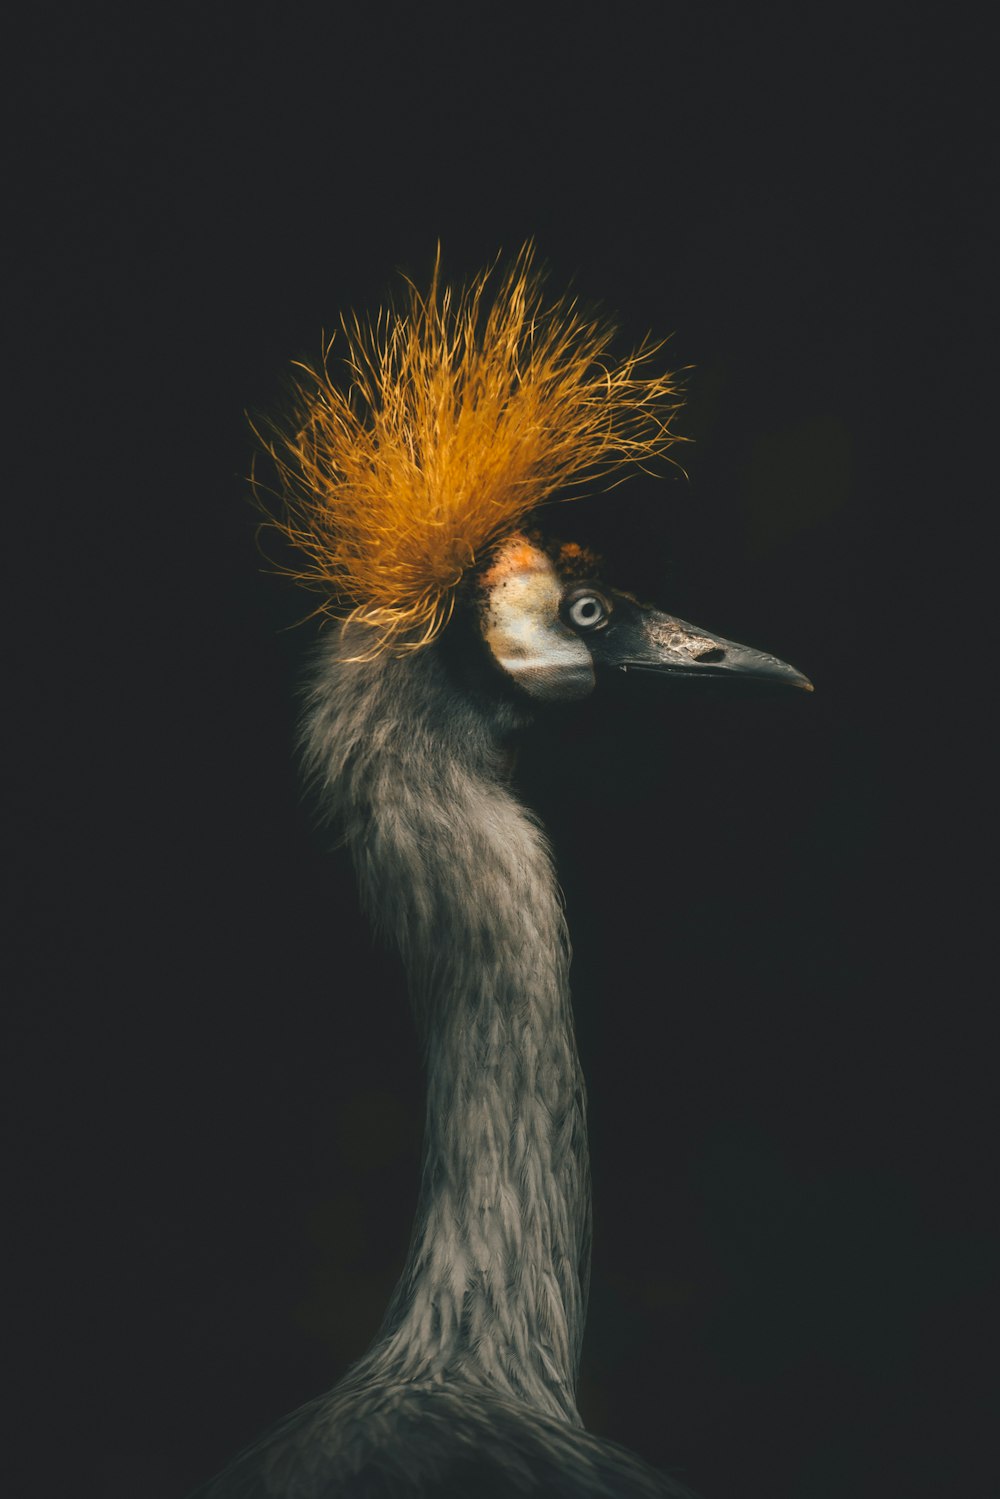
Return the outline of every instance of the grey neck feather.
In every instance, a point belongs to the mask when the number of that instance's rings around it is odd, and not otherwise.
[[[427,1115],[421,1200],[407,1262],[377,1341],[350,1379],[466,1380],[527,1401],[537,1410],[579,1424],[574,1395],[585,1309],[591,1227],[584,1087],[575,1045],[568,989],[569,941],[545,835],[506,783],[507,740],[514,725],[514,710],[475,701],[454,684],[437,645],[403,658],[344,664],[345,639],[336,632],[324,648],[304,730],[306,763],[352,852],[364,903],[377,927],[403,954],[427,1058]]]

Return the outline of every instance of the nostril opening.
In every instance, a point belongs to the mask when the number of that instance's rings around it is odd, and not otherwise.
[[[696,655],[693,659],[699,662],[714,664],[723,661],[726,653],[722,648],[714,647],[706,650]]]

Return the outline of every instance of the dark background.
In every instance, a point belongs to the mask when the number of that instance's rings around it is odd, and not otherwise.
[[[902,7],[857,18],[837,9],[641,7],[357,10],[246,5],[229,13],[43,9],[10,43],[16,155],[8,193],[16,241],[5,476],[17,739],[27,752],[9,777],[14,825],[12,1037],[3,1064],[11,1120],[12,1394],[25,1397],[13,1492],[178,1499],[266,1424],[333,1382],[373,1335],[405,1248],[418,1171],[422,1088],[398,967],[371,947],[345,860],[315,828],[294,771],[295,689],[310,640],[302,595],[261,569],[245,478],[252,453],[244,409],[274,411],[291,358],[314,355],[343,308],[374,309],[405,271],[426,282],[438,239],[455,280],[533,235],[552,277],[618,314],[625,347],[648,331],[672,335],[668,359],[691,370],[682,476],[636,482],[566,515],[563,530],[600,540],[617,582],[708,628],[783,655],[815,679],[815,696],[617,687],[539,732],[523,751],[523,788],[552,831],[575,939],[574,992],[590,1094],[595,1186],[594,1286],[580,1397],[587,1424],[677,1471],[708,1499],[995,1494],[987,1443],[995,1396],[976,1355],[997,1248],[988,1235],[988,1119],[994,1108],[984,982],[965,961],[963,871],[981,819],[958,669],[980,650],[965,607],[944,606],[992,500],[972,439],[985,410],[974,349],[985,295],[987,44],[953,11],[935,26]]]

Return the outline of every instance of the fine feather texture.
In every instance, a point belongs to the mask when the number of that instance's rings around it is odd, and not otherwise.
[[[451,615],[456,586],[497,540],[515,530],[529,513],[551,497],[571,498],[581,485],[665,453],[678,440],[670,425],[680,403],[677,377],[649,369],[662,345],[646,343],[619,361],[612,356],[613,325],[584,315],[573,300],[546,301],[529,244],[503,276],[492,267],[457,292],[441,285],[438,264],[426,296],[409,283],[404,306],[381,311],[373,325],[348,317],[342,321],[342,381],[331,367],[332,339],[315,367],[299,364],[290,420],[258,434],[277,469],[283,505],[270,522],[292,545],[301,559],[285,571],[324,595],[318,610],[365,621],[369,653],[422,648],[437,636]]]
[[[620,1446],[485,1390],[457,1382],[447,1385],[428,1382],[378,1386],[347,1383],[295,1413],[262,1446],[248,1451],[196,1499],[694,1499],[683,1484],[653,1469]]]
[[[365,904],[380,930],[404,955],[426,1056],[427,1108],[420,1203],[404,1271],[375,1342],[335,1389],[290,1416],[205,1488],[202,1499],[589,1499],[677,1499],[685,1491],[629,1453],[582,1430],[574,1398],[589,1275],[590,1197],[583,1080],[576,1051],[568,986],[569,948],[560,896],[545,835],[508,784],[510,738],[525,718],[507,699],[470,692],[442,639],[418,654],[369,656],[361,626],[329,632],[322,645],[303,734],[306,765],[324,806],[352,853]]]
[[[306,726],[307,762],[352,851],[364,903],[384,934],[402,952],[426,1049],[427,1105],[422,1194],[408,1260],[377,1344],[364,1360],[374,1381],[462,1379],[529,1402],[537,1410],[578,1424],[574,1395],[584,1317],[589,1237],[589,1191],[583,1081],[574,1042],[568,983],[569,948],[563,912],[545,835],[505,782],[502,736],[510,710],[496,704],[489,713],[456,693],[436,647],[417,657],[345,664],[340,640],[328,639]],[[358,628],[346,644],[356,653]]]

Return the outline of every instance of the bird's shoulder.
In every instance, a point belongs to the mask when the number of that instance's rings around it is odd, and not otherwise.
[[[407,1383],[332,1392],[295,1413],[198,1494],[197,1499],[516,1499],[684,1499],[687,1490],[618,1446],[476,1386]]]

